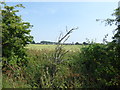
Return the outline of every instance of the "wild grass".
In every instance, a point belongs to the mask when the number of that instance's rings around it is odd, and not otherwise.
[[[89,46],[84,46],[84,48],[75,51],[71,51],[66,53],[67,50],[65,49],[59,49],[55,51],[53,48],[53,50],[49,49],[38,49],[40,50],[34,49],[30,49],[30,48],[25,51],[27,52],[29,59],[29,61],[26,67],[16,68],[18,69],[15,68],[12,73],[7,72],[3,73],[3,87],[6,88],[93,88],[108,87],[116,85],[116,87],[119,87],[119,68],[118,70],[119,65],[118,65],[116,57],[114,57],[115,51],[111,49],[111,45],[109,48],[107,45],[94,44]],[[66,54],[63,55],[61,58],[61,54],[64,53]],[[59,60],[61,60],[62,61],[58,63]],[[55,57],[56,54],[56,59]],[[115,61],[116,59],[116,63]]]
[[[79,81],[81,79],[78,79],[79,75],[74,74],[70,67],[70,63],[72,62],[74,54],[72,53],[74,52],[69,52],[63,56],[65,57],[61,58],[64,60],[63,62],[58,64],[58,63],[55,62],[53,56],[54,58],[54,50],[45,49],[41,50],[32,49],[28,49],[27,52],[29,58],[29,62],[27,66],[27,67],[24,68],[24,67],[16,69],[12,72],[7,71],[4,73],[3,74],[3,88],[68,88],[81,87],[81,85]],[[76,54],[78,53],[77,51]]]
[[[31,49],[40,50],[45,49],[50,50],[54,50],[55,49],[57,45],[47,45],[33,44],[28,44],[26,47],[26,48]],[[85,45],[63,45],[63,48],[67,50],[72,50],[70,51],[78,50]]]
[[[72,77],[72,80],[77,79],[75,77],[73,72],[72,74],[72,70],[70,70],[69,64],[71,63],[74,55],[73,56],[73,51],[67,53],[67,55],[66,53],[62,59],[63,61],[61,63],[57,63],[53,60],[56,60],[52,57],[54,57],[54,52],[55,54],[54,50],[44,49],[42,50],[28,49],[28,51],[27,51],[30,58],[30,60],[27,68],[26,69],[27,72],[26,73],[28,79],[27,79],[31,85],[32,87],[47,88],[56,88],[54,87],[59,88],[57,87],[62,88],[68,88],[72,87],[71,88],[75,87],[75,85],[77,85],[77,84],[73,85],[73,81],[70,81]],[[79,51],[76,51],[76,55],[78,52]],[[80,84],[78,84],[78,86],[80,86]],[[66,49],[65,51],[67,51]],[[73,78],[74,76],[74,79]]]

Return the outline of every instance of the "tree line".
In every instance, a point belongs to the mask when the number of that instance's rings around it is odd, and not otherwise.
[[[29,44],[44,44],[49,45],[47,44],[56,45],[60,43],[57,42],[47,41],[35,42],[34,40]],[[60,44],[67,45],[89,45],[89,43],[85,42],[81,43],[77,42],[74,43],[74,42],[70,43],[62,43]]]

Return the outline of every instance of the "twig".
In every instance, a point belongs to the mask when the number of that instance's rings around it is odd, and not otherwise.
[[[73,28],[66,33],[59,41],[58,39],[58,44],[62,42],[61,41],[67,37],[71,32],[72,34],[72,31],[78,29],[78,26],[77,28]]]

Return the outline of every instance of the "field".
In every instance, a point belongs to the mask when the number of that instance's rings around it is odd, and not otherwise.
[[[26,48],[31,49],[37,50],[41,50],[45,49],[54,50],[57,45],[47,45],[33,44],[29,44],[29,46],[28,44]],[[80,50],[81,47],[83,47],[83,45],[63,45],[63,48],[67,50],[71,50],[69,51],[73,50],[72,51]]]

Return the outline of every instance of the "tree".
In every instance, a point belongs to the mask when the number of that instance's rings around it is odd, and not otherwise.
[[[120,45],[120,7],[116,9],[114,14],[112,14],[116,16],[116,19],[113,21],[116,22],[118,26],[115,30],[116,30],[116,33],[113,38],[115,42],[119,43]]]
[[[31,42],[33,37],[30,35],[30,31],[32,30],[28,29],[32,27],[29,22],[23,22],[20,15],[19,17],[16,13],[20,11],[15,9],[18,7],[22,7],[23,8],[25,7],[21,5],[23,4],[19,4],[14,6],[8,6],[4,3],[0,3],[3,4],[3,8],[4,8],[2,11],[2,41],[3,53],[2,51],[3,57],[3,66],[9,65],[13,64],[12,65],[18,64],[16,65],[22,66],[20,65],[25,65],[27,62],[27,56],[25,52],[25,48],[26,44]]]
[[[76,41],[75,45],[79,45],[78,41],[77,43]]]
[[[31,44],[35,44],[35,43],[34,39],[31,43]]]
[[[111,25],[109,26],[116,25],[117,25],[117,27],[114,31],[115,33],[113,37],[113,42],[118,43],[120,44],[120,7],[114,10],[116,11],[111,15],[117,17],[115,19],[111,19],[109,18],[101,21],[101,22],[105,22],[105,25]],[[96,21],[100,21],[100,19],[96,19]]]
[[[83,45],[88,45],[88,43],[84,42],[83,41]]]
[[[109,18],[105,20],[102,21],[103,22],[104,21],[106,26],[107,25],[111,25],[109,26],[116,25],[116,29],[114,31],[115,33],[113,37],[112,36],[113,40],[114,41],[107,43],[106,51],[108,54],[107,53],[108,58],[110,58],[108,62],[107,61],[108,65],[107,63],[106,65],[108,69],[109,66],[111,71],[108,73],[112,75],[113,74],[114,76],[115,77],[112,76],[112,80],[111,78],[110,82],[107,82],[109,86],[110,85],[113,87],[119,87],[120,89],[120,79],[119,81],[120,75],[120,69],[119,71],[120,67],[120,7],[116,9],[115,10],[115,11],[112,15],[116,17],[115,19],[109,19]]]

